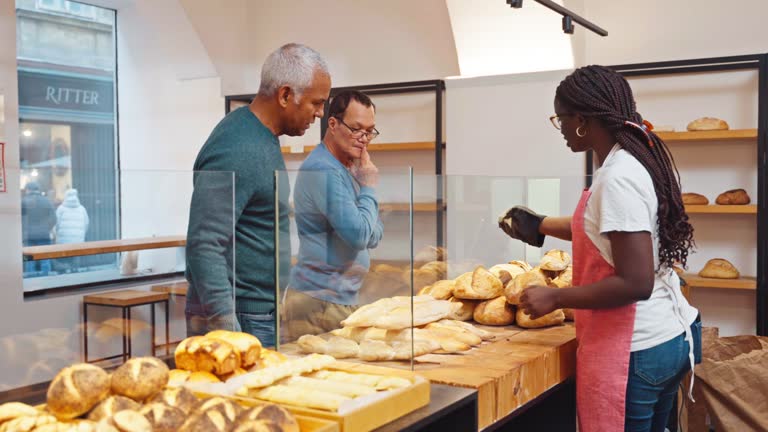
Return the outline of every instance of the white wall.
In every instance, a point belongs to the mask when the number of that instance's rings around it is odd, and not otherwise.
[[[652,0],[641,2],[602,0],[586,0],[586,16],[608,30],[610,34],[606,39],[587,34],[584,64],[619,64],[753,54],[768,52],[768,30],[764,24],[768,3],[763,0],[746,0],[726,3],[715,0],[677,1]],[[640,112],[654,124],[670,124],[683,131],[688,121],[701,116],[715,116],[727,120],[733,128],[756,128],[757,114],[757,72],[689,75],[673,78],[631,79]],[[727,189],[742,187],[756,198],[756,142],[744,143],[724,142],[690,145],[673,143],[672,150],[679,168],[684,191],[704,193],[713,201],[717,194]],[[729,259],[746,275],[756,275],[756,218],[752,216],[716,216],[694,215],[690,218],[694,226],[698,250],[690,259],[692,272],[698,272],[708,259],[718,257]],[[755,334],[755,291],[697,288],[692,293],[693,304],[701,309],[704,325],[720,327],[720,335]]]

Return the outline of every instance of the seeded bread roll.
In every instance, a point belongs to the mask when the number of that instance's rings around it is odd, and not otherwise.
[[[51,382],[47,392],[47,409],[59,419],[64,420],[76,418],[84,414],[106,397],[110,389],[110,377],[104,370],[99,367],[89,364],[81,363],[62,369]]]
[[[158,359],[153,357],[141,357],[131,359],[117,369],[112,375],[111,386],[113,393],[125,396],[138,401],[142,401],[152,396],[161,391],[167,384],[169,377],[169,370],[165,363]]]
[[[278,426],[279,430],[285,432],[299,432],[300,430],[298,423],[294,416],[288,411],[280,406],[275,404],[266,404],[244,411],[237,419],[237,423],[252,421],[268,421]]]
[[[119,411],[128,410],[138,411],[141,407],[139,403],[127,397],[119,395],[113,395],[108,397],[91,410],[88,415],[87,418],[92,421],[97,422],[105,418],[111,417]]]
[[[215,339],[199,336],[193,336],[182,341],[175,351],[175,359],[177,367],[185,370],[210,372],[218,376],[233,373],[241,364],[239,352],[232,344],[220,339]]]
[[[245,369],[254,365],[260,358],[260,353],[262,346],[258,338],[250,334],[242,332],[235,332],[223,330],[217,330],[207,333],[205,338],[211,338],[223,340],[234,346],[239,352],[241,363],[241,367]]]
[[[179,409],[160,403],[153,403],[143,407],[140,412],[149,422],[152,426],[154,432],[174,432],[182,426],[186,420],[186,414]]]
[[[151,403],[163,403],[171,407],[179,409],[186,414],[190,414],[192,409],[200,400],[190,391],[183,387],[179,388],[169,388],[157,394],[148,401]]]

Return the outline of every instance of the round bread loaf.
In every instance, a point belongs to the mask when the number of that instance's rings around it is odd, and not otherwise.
[[[212,383],[221,382],[221,380],[215,375],[209,372],[197,371],[199,372],[192,372],[186,382],[194,383],[195,382],[207,382]]]
[[[508,303],[514,305],[518,305],[521,297],[525,289],[534,286],[547,286],[548,284],[546,279],[541,272],[532,270],[515,277],[504,289],[504,295]]]
[[[731,263],[725,259],[719,258],[711,259],[705,264],[703,269],[699,272],[699,276],[707,278],[730,279],[736,279],[740,277],[740,274],[737,268]]]
[[[228,418],[222,412],[215,410],[208,410],[210,411],[197,412],[187,419],[180,429],[180,432],[222,432],[229,431],[234,422]]]
[[[62,369],[54,378],[47,391],[47,409],[58,418],[63,420],[76,418],[87,412],[107,396],[110,388],[110,377],[104,370],[99,367],[89,364],[81,363]]]
[[[111,417],[117,412],[125,410],[131,410],[138,411],[141,406],[139,403],[127,397],[119,395],[112,395],[101,402],[89,412],[87,418],[89,420],[97,422],[105,418]]]
[[[539,265],[542,270],[559,272],[565,270],[571,263],[571,256],[565,251],[553,249],[547,252],[542,258]]]
[[[233,432],[280,432],[285,431],[277,425],[271,422],[263,420],[255,420],[253,421],[247,421],[242,423],[238,423],[232,431]]]
[[[181,369],[193,371],[197,371],[210,372],[218,376],[228,374],[233,372],[240,366],[241,362],[239,352],[232,344],[220,339],[215,339],[204,337],[196,336],[185,339],[181,342],[175,351],[176,366]]]
[[[239,405],[230,400],[219,397],[213,397],[211,398],[199,401],[191,411],[193,413],[211,411],[217,411],[223,414],[228,421],[234,422],[238,416],[242,413],[243,408]]]
[[[709,201],[707,197],[703,195],[696,193],[682,193],[682,198],[683,204],[688,205],[708,205]]]
[[[192,372],[186,370],[176,369],[171,369],[169,372],[169,380],[166,387],[179,387],[183,385],[187,381],[190,376]]]
[[[162,403],[175,408],[179,409],[186,414],[190,414],[193,408],[200,400],[189,390],[183,387],[178,388],[169,388],[157,394],[150,399],[148,403]]]
[[[287,361],[287,357],[283,354],[279,352],[273,350],[267,349],[262,349],[261,354],[261,358],[255,368],[263,368],[276,365]]]
[[[480,324],[497,326],[506,325],[512,325],[515,321],[515,307],[509,304],[503,295],[495,299],[484,301],[478,304],[474,311],[473,316],[474,320]]]
[[[138,412],[130,410],[124,410],[116,413],[111,419],[114,426],[121,432],[152,432],[152,426],[147,418]]]
[[[144,415],[152,426],[154,432],[174,432],[184,424],[187,416],[182,410],[160,403],[152,403],[143,407],[139,412]]]
[[[284,408],[275,404],[267,404],[249,409],[240,414],[237,419],[237,424],[241,423],[258,420],[270,422],[278,426],[280,431],[287,432],[299,432],[300,430],[297,420],[291,413]]]
[[[721,205],[745,205],[750,204],[751,200],[746,190],[742,189],[734,189],[721,193],[716,199],[716,204]]]
[[[262,346],[258,338],[250,334],[242,332],[235,332],[223,330],[214,330],[205,335],[206,338],[210,338],[223,340],[234,346],[238,351],[240,358],[242,368],[247,368],[253,366],[259,359]]]
[[[112,374],[111,387],[113,393],[125,396],[138,401],[142,401],[161,391],[167,383],[169,378],[169,370],[165,363],[158,359],[153,357],[141,357],[131,359],[121,366]]]

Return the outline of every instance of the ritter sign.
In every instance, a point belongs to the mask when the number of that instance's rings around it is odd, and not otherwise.
[[[19,106],[28,107],[83,111],[88,112],[109,113],[113,112],[114,90],[112,81],[65,76],[35,72],[19,71],[18,77],[19,81]]]

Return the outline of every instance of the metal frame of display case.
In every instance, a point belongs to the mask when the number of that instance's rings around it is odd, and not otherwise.
[[[762,336],[768,335],[768,290],[766,286],[768,271],[768,180],[768,162],[766,153],[768,148],[768,90],[768,54],[746,55],[630,64],[608,66],[627,78],[640,77],[746,70],[758,70],[758,114],[756,158],[758,179],[757,204],[757,269],[756,300],[756,334]],[[591,176],[594,171],[592,152],[590,151],[586,158],[587,185],[591,185]]]
[[[442,180],[443,173],[443,153],[445,146],[443,135],[444,120],[443,115],[443,107],[445,84],[443,80],[416,81],[337,87],[332,88],[330,94],[331,98],[343,90],[355,90],[360,91],[370,96],[377,95],[387,95],[434,92],[435,96],[435,174],[439,180],[436,187],[436,246],[445,246],[444,222],[445,206],[445,187]],[[232,101],[249,103],[256,94],[242,94],[225,97],[225,113],[230,113]],[[327,127],[327,116],[321,120],[321,128],[320,139],[324,134]],[[328,102],[326,102],[326,112],[328,108]]]

